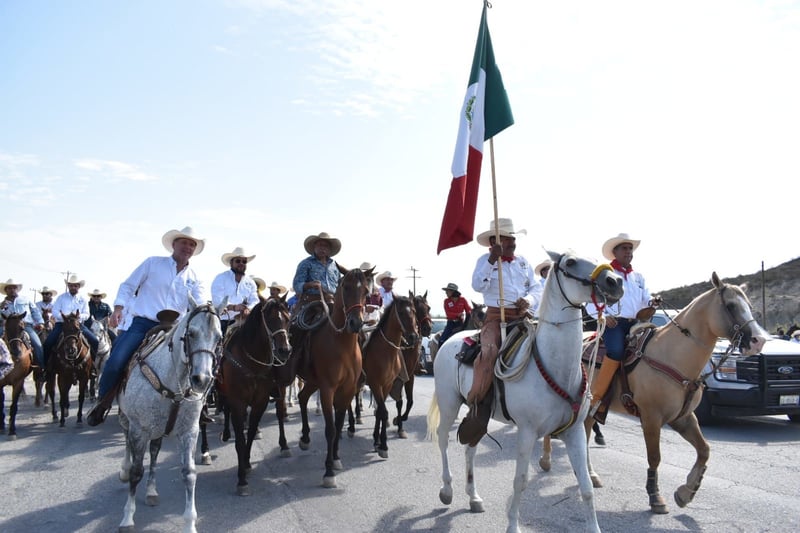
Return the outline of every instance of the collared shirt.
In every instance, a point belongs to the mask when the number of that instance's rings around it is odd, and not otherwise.
[[[639,272],[633,271],[624,276],[620,271],[615,270],[614,272],[620,275],[623,280],[624,293],[622,298],[618,303],[607,306],[603,312],[607,315],[630,319],[634,319],[639,311],[649,305],[651,298],[650,292],[646,285],[643,275]],[[594,317],[597,317],[597,310],[593,303],[586,304],[587,313]]]
[[[213,281],[211,287],[212,302],[215,307],[219,306],[226,295],[228,298],[227,305],[236,305],[244,303],[251,310],[256,306],[259,301],[257,286],[252,277],[245,275],[242,277],[241,281],[237,282],[233,270],[228,270],[217,275]],[[224,320],[233,320],[236,316],[240,314],[238,311],[224,310],[221,317]]]
[[[54,305],[54,301],[47,302],[41,301],[37,301],[35,305],[39,309],[40,313],[46,310],[48,310],[52,311],[53,305]]]
[[[335,262],[332,258],[328,258],[326,264],[322,264],[315,256],[311,255],[303,260],[299,263],[292,284],[294,290],[296,294],[310,293],[315,295],[319,292],[315,289],[304,290],[303,286],[306,282],[313,281],[319,281],[324,291],[332,294],[336,292],[341,275]]]
[[[188,265],[179,272],[176,272],[177,264],[171,256],[165,257],[154,256],[148,258],[136,268],[126,280],[120,285],[114,305],[126,308],[130,306],[131,319],[138,316],[154,321],[158,312],[167,309],[179,312],[181,316],[188,311],[189,304],[189,294],[191,293],[196,303],[203,304],[209,300],[203,285],[192,268]]]
[[[17,296],[14,301],[4,300],[0,301],[0,308],[4,314],[8,315],[13,314],[18,314],[27,313],[23,320],[25,323],[34,325],[43,324],[44,322],[39,308],[23,296]]]
[[[454,301],[452,298],[446,298],[443,305],[446,317],[449,320],[460,320],[463,316],[472,312],[471,307],[466,299],[462,295]]]
[[[388,291],[381,286],[377,288],[382,299],[382,306],[384,310],[392,303],[394,299],[394,295],[393,291]]]
[[[488,261],[489,252],[478,258],[472,277],[472,289],[483,294],[485,305],[492,307],[499,307],[514,308],[517,300],[523,297],[530,305],[530,309],[536,309],[541,299],[543,291],[542,285],[536,278],[533,267],[523,256],[517,256],[510,262],[505,262],[499,259],[493,265]],[[502,268],[504,301],[500,303],[499,268]]]
[[[89,318],[89,313],[88,300],[81,294],[72,295],[67,291],[58,296],[53,305],[53,316],[56,322],[63,322],[62,312],[65,316],[75,312],[79,312],[81,323]]]
[[[110,307],[107,303],[103,302],[96,303],[90,300],[89,303],[89,309],[90,315],[93,319],[97,320],[101,320],[111,315],[112,311]]]

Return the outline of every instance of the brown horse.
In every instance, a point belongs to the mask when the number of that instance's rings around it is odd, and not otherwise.
[[[397,426],[399,438],[407,439],[407,434],[403,427],[403,422],[406,422],[413,404],[413,391],[415,376],[420,364],[419,360],[421,351],[421,339],[430,335],[432,330],[432,320],[430,314],[430,306],[427,301],[427,291],[422,295],[415,295],[409,290],[409,298],[413,301],[418,329],[418,336],[413,348],[402,352],[403,357],[409,379],[404,384],[397,379],[391,391],[391,397],[396,401],[397,415],[393,420],[393,424]],[[403,390],[407,399],[405,410],[403,412]]]
[[[260,301],[252,310],[245,321],[229,337],[224,347],[217,389],[224,407],[226,431],[230,420],[233,425],[238,463],[237,494],[250,495],[247,479],[247,475],[251,469],[250,458],[252,444],[258,430],[259,423],[268,405],[271,396],[275,398],[279,430],[279,444],[282,456],[287,457],[291,455],[285,435],[284,422],[286,417],[285,388],[294,379],[288,330],[290,318],[285,296],[279,299],[273,298]],[[247,435],[244,429],[247,416]],[[250,410],[248,418],[247,412],[248,406]]]
[[[330,312],[325,314],[320,326],[303,335],[292,336],[293,349],[298,356],[302,354],[302,360],[298,362],[298,375],[306,382],[299,395],[302,423],[302,431],[299,445],[302,450],[308,450],[310,443],[310,430],[308,420],[307,402],[314,391],[319,390],[324,418],[327,449],[323,487],[336,487],[335,471],[342,468],[338,452],[339,440],[348,408],[356,393],[362,369],[362,355],[357,338],[363,323],[363,312],[366,298],[369,292],[369,283],[366,275],[361,269],[345,270],[339,267],[343,274],[336,291]]]
[[[81,331],[81,322],[80,315],[77,311],[67,315],[62,313],[63,323],[61,334],[48,366],[48,377],[46,387],[51,404],[53,421],[60,420],[60,428],[65,426],[65,420],[69,413],[69,392],[73,384],[77,382],[79,389],[77,423],[81,424],[83,420],[83,405],[87,392],[93,364],[91,359],[90,346]],[[57,417],[55,401],[55,383],[57,379],[59,393],[60,419]]]
[[[684,484],[675,491],[674,498],[680,508],[691,502],[700,486],[710,452],[709,446],[701,431],[694,411],[702,398],[704,376],[702,372],[711,356],[718,338],[727,338],[747,356],[759,353],[769,335],[754,319],[749,301],[742,287],[722,283],[715,272],[711,278],[713,288],[697,297],[666,325],[656,329],[642,350],[635,367],[626,370],[630,393],[624,393],[619,373],[611,387],[611,411],[639,416],[647,450],[648,466],[646,488],[652,513],[667,514],[668,508],[658,486],[657,470],[661,460],[660,443],[661,427],[668,424],[696,450],[696,460]],[[549,436],[544,438],[544,453],[539,465],[546,470],[550,462],[551,444]],[[589,471],[594,487],[602,487],[602,481],[588,460]],[[594,420],[588,416],[584,422],[587,438]],[[632,405],[634,412],[626,411],[626,404]]]
[[[12,387],[12,399],[9,411],[9,418],[8,435],[11,440],[15,440],[17,436],[16,429],[16,417],[18,410],[18,401],[23,389],[25,379],[32,369],[32,351],[31,342],[25,329],[25,324],[23,320],[27,313],[4,315],[5,323],[3,338],[11,355],[13,367],[7,374],[0,379],[0,430],[5,430],[5,400],[4,389],[7,385]]]
[[[396,296],[385,310],[376,330],[372,334],[363,349],[363,365],[369,387],[376,405],[375,412],[375,424],[373,434],[373,444],[375,450],[381,458],[388,458],[387,434],[388,414],[385,402],[392,387],[401,370],[403,352],[413,350],[419,338],[417,330],[416,311],[410,298]]]

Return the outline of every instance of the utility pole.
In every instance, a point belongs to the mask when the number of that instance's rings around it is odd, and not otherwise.
[[[35,288],[30,288],[29,290],[33,292],[34,295],[33,300],[34,305],[36,302],[37,289]]]
[[[761,266],[761,271],[762,293],[762,316],[763,324],[764,328],[769,329],[769,326],[767,321],[766,308],[765,276],[764,262],[762,259]]]
[[[61,274],[65,276],[65,283],[69,278],[71,273],[69,270],[65,272],[60,272]]]
[[[422,278],[416,274],[420,271],[412,266],[408,269],[412,272],[412,276],[407,276],[412,278],[412,280],[413,294],[417,295],[416,286],[416,279],[418,278]]]

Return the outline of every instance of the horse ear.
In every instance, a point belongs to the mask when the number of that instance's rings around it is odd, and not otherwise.
[[[717,288],[719,288],[722,284],[715,270],[712,274],[711,281],[713,286]]]
[[[423,295],[423,299],[427,300],[427,296],[428,292],[427,289]]]
[[[409,291],[409,298],[413,299],[415,295],[413,293],[410,289]]]
[[[346,275],[349,270],[344,267],[337,262],[335,262],[337,268],[342,275]]]
[[[216,310],[217,314],[221,316],[227,306],[228,302],[228,296],[226,295],[223,299],[219,306],[217,306]],[[191,297],[191,293],[189,293],[190,301],[194,302],[193,298]],[[196,308],[196,303],[195,306]]]
[[[197,302],[194,298],[191,292],[188,292],[188,298],[190,310],[192,310],[197,307],[198,303]]]

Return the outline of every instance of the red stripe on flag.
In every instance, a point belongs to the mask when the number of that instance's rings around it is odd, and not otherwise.
[[[470,146],[467,165],[467,175],[452,179],[440,233],[437,251],[437,255],[444,249],[466,244],[472,241],[480,181],[480,175],[483,156],[482,152]]]

